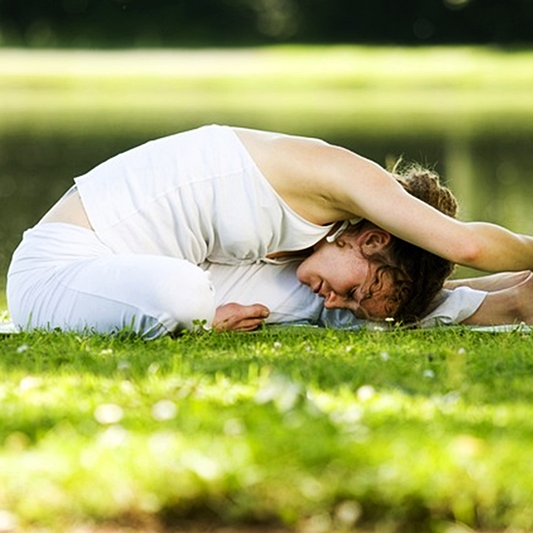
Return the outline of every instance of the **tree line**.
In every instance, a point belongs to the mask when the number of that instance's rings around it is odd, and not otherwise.
[[[533,40],[533,0],[32,0],[0,0],[0,46],[53,47],[165,47],[188,46],[235,46],[280,43],[341,43],[414,45],[421,44],[493,44],[505,46],[530,46]]]

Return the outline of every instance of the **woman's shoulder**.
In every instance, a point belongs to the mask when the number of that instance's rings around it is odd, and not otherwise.
[[[318,146],[330,146],[324,140],[314,137],[264,130],[239,127],[230,127],[246,147],[251,146],[252,149],[257,148],[268,150],[283,148],[299,148],[300,150],[311,149]]]
[[[283,182],[288,183],[300,178],[309,181],[309,177],[313,174],[321,172],[320,167],[327,163],[329,148],[334,148],[326,142],[316,138],[299,136],[289,134],[240,128],[232,128],[250,155],[267,179],[274,184]]]
[[[309,221],[321,225],[332,223],[332,213],[324,201],[327,191],[328,173],[327,169],[330,153],[328,144],[319,139],[255,130],[235,128],[235,132],[264,177],[282,198],[300,215]]]

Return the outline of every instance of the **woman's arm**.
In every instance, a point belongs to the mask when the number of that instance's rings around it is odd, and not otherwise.
[[[331,203],[346,212],[360,215],[396,236],[456,263],[487,271],[524,270],[533,268],[533,237],[517,234],[497,225],[483,222],[462,222],[447,216],[406,192],[389,173],[377,165],[349,152],[339,152],[323,149],[324,155],[331,154],[331,170],[324,175],[332,192]]]
[[[321,224],[359,216],[369,220],[396,236],[456,263],[481,270],[496,272],[533,269],[533,238],[515,233],[495,224],[480,222],[462,222],[449,217],[406,192],[388,172],[375,163],[345,149],[304,139],[282,137],[271,141],[278,146],[272,154],[284,168],[272,173],[274,187],[299,213],[313,221]]]
[[[533,269],[533,237],[517,234],[497,225],[483,222],[462,222],[447,216],[406,192],[389,173],[377,164],[348,150],[317,140],[249,130],[235,129],[237,134],[266,178],[285,201],[301,216],[314,223],[325,225],[336,221],[359,217],[367,219],[394,235],[456,263],[486,271],[512,271]]]

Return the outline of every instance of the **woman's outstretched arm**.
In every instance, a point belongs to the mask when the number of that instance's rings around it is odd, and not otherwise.
[[[332,151],[323,149],[331,154],[331,170],[327,178],[332,193],[331,202],[346,212],[360,215],[396,236],[456,263],[482,270],[495,272],[504,271],[528,270],[533,268],[533,238],[513,232],[495,224],[480,222],[462,222],[449,217],[406,192],[389,173],[377,165],[349,152],[339,152],[334,147]]]
[[[480,222],[462,222],[449,217],[406,192],[389,173],[377,164],[346,149],[311,139],[268,134],[263,138],[252,133],[250,142],[244,133],[244,142],[266,177],[277,191],[300,215],[317,224],[324,224],[361,216],[398,237],[456,263],[489,272],[533,270],[533,238],[513,232],[495,224]]]

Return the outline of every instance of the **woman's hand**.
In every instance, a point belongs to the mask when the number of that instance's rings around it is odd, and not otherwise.
[[[258,328],[270,314],[269,308],[261,304],[245,305],[234,303],[228,303],[217,308],[213,324],[213,328],[217,331],[252,331]]]

